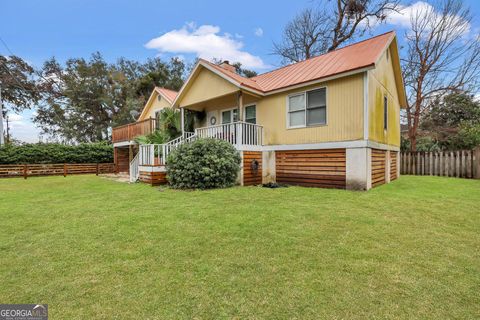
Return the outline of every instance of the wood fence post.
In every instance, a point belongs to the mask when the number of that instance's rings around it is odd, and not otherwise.
[[[96,168],[96,176],[98,176],[99,172],[99,164],[97,161]]]
[[[23,170],[24,179],[27,179],[28,171],[28,166],[29,165],[25,164]]]
[[[476,179],[480,179],[480,147],[478,147],[472,152],[474,155],[474,159],[472,159],[472,167],[474,170],[473,177]],[[474,161],[474,165],[473,163]]]
[[[66,177],[67,173],[67,167],[65,162],[64,164],[63,173],[64,177]]]

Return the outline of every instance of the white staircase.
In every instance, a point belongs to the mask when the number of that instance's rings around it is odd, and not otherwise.
[[[139,153],[137,153],[130,163],[129,168],[129,179],[131,183],[136,182],[139,178]]]
[[[197,135],[193,133],[189,132],[185,132],[182,136],[172,140],[167,143],[163,144],[147,144],[139,146],[139,151],[132,161],[130,162],[130,166],[129,170],[130,174],[130,182],[136,182],[139,178],[139,166],[144,165],[149,165],[151,166],[156,165],[163,166],[166,164],[166,160],[170,152],[177,148],[179,145],[193,141],[197,139]]]

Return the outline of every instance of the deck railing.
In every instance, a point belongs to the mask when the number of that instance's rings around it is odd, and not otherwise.
[[[189,132],[185,132],[181,137],[172,140],[165,144],[147,144],[139,146],[138,161],[139,165],[145,165],[149,166],[160,165],[166,165],[166,160],[170,152],[175,149],[181,144],[193,141],[196,137],[194,133]]]
[[[200,138],[214,138],[224,140],[232,144],[237,145],[259,146],[263,145],[263,127],[259,125],[245,122],[233,122],[235,123],[224,124],[195,129],[196,135]]]
[[[119,142],[130,141],[134,139],[135,137],[143,135],[147,135],[153,132],[156,126],[156,122],[154,118],[151,118],[133,123],[120,126],[112,129],[112,142],[114,143]]]

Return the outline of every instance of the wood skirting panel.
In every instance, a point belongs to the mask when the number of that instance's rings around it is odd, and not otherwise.
[[[397,179],[397,169],[398,171],[397,165],[398,161],[397,163],[398,152],[394,151],[390,151],[390,181]]]
[[[372,187],[375,187],[380,185],[385,184],[386,176],[386,170],[385,166],[386,156],[386,151],[384,150],[372,149],[371,152],[371,167],[372,183]]]
[[[115,148],[114,151],[114,159],[116,167],[118,172],[129,172],[129,151],[128,147],[126,148]]]
[[[153,185],[167,184],[166,173],[167,172],[156,172],[140,171],[139,178],[140,181],[146,183]]]
[[[262,184],[262,152],[256,151],[243,151],[243,185],[245,186]],[[252,170],[252,163],[255,159],[258,163],[258,170]]]
[[[345,149],[326,149],[322,150],[304,150],[276,151],[276,178],[278,183],[281,183],[311,187],[319,187],[345,189],[346,185],[346,153]]]

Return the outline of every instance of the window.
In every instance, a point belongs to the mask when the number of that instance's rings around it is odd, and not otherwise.
[[[157,98],[158,101],[161,101],[162,98],[161,95],[158,95]]]
[[[254,105],[250,106],[245,107],[245,122],[249,123],[256,124],[256,106]]]
[[[304,93],[292,95],[288,97],[288,127],[292,128],[297,127],[320,125],[326,124],[326,88],[321,88],[316,90],[308,91]]]
[[[387,130],[388,126],[388,100],[387,96],[384,96],[384,130]]]
[[[288,108],[289,116],[289,127],[305,126],[305,94],[301,94],[295,95],[289,97],[289,104]]]
[[[314,91],[307,92],[307,112],[306,116],[307,120],[307,126],[312,125],[320,125],[326,123],[326,88],[322,88]]]
[[[157,110],[159,111],[155,111],[155,125],[156,129],[160,129],[159,128],[161,117],[161,110]]]
[[[231,122],[231,110],[226,110],[228,111],[223,111],[222,114],[222,124],[226,124]]]
[[[222,124],[226,124],[238,121],[238,109],[229,109],[231,110],[226,110],[222,111]]]

